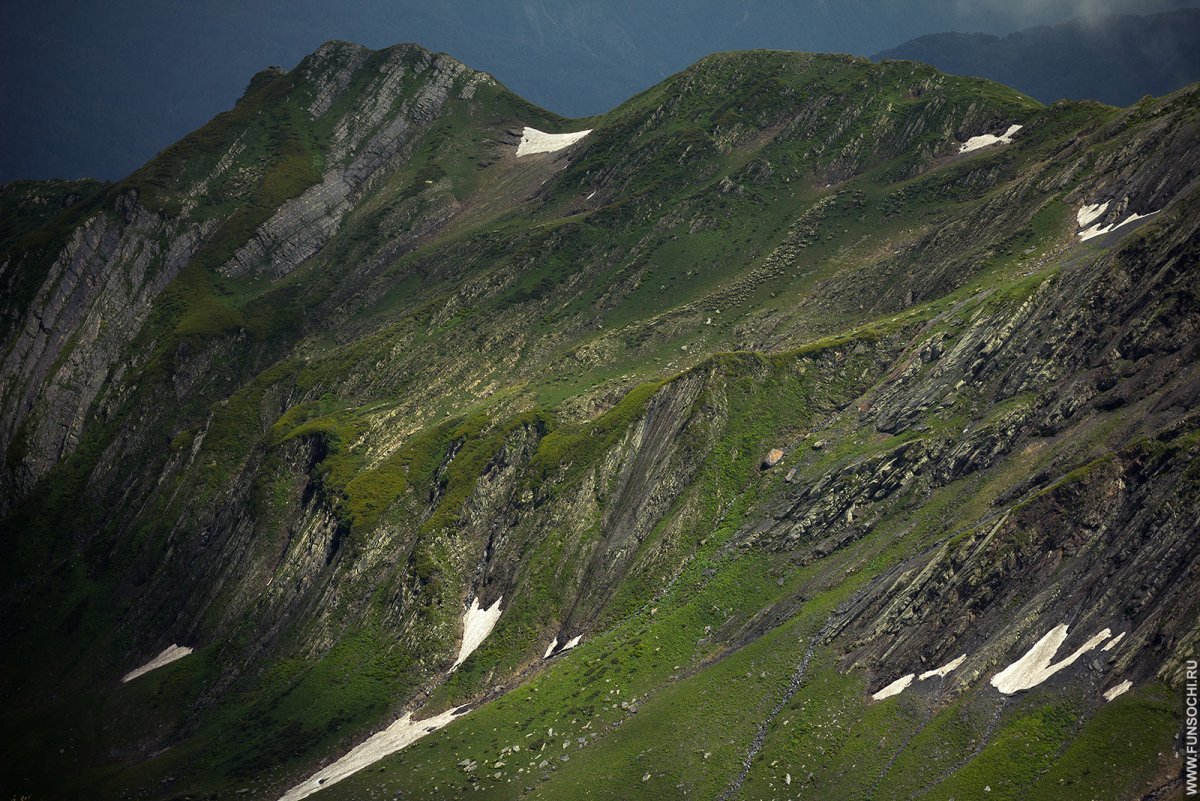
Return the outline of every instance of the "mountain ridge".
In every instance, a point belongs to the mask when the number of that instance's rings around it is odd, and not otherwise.
[[[319,2],[266,0],[254,9],[226,5],[178,8],[169,16],[155,3],[133,0],[105,11],[58,0],[19,9],[0,36],[0,72],[13,76],[0,100],[9,123],[0,133],[0,179],[89,176],[112,180],[124,176],[156,152],[203,123],[239,96],[247,78],[267,63],[294,65],[324,40],[339,38],[380,48],[398,41],[419,41],[494,74],[522,96],[566,116],[600,113],[714,50],[760,47],[869,54],[932,30],[978,30],[996,34],[1099,12],[1151,13],[1196,3],[1192,0],[1093,0],[1088,3],[1003,5],[987,0],[913,0],[902,9],[881,0],[860,0],[839,4],[771,0],[739,5],[695,0],[685,8],[671,3],[630,4],[621,0],[499,4],[476,0],[447,0],[435,7],[358,0],[333,17]]]
[[[874,55],[873,60],[888,58],[921,61],[955,74],[984,76],[1022,89],[1045,103],[1062,98],[1089,98],[1119,106],[1131,104],[1147,95],[1163,95],[1200,78],[1200,63],[1194,55],[1200,45],[1200,9],[1183,9],[1144,16],[1114,15],[1025,29],[1002,36],[980,33],[940,33],[924,35]]]
[[[67,797],[84,785],[94,794],[279,796],[404,714],[470,709],[423,742],[318,794],[353,797],[390,787],[436,797],[441,786],[512,798],[516,744],[557,748],[556,768],[520,763],[528,797],[649,794],[758,795],[790,784],[774,768],[785,762],[814,794],[983,797],[979,777],[1001,794],[1053,797],[1062,778],[1116,798],[1171,785],[1173,765],[1154,756],[1174,734],[1167,697],[1196,631],[1190,510],[1196,508],[1195,244],[1197,86],[1120,111],[1089,102],[1044,105],[994,83],[942,75],[921,65],[777,52],[716,54],[597,118],[569,122],[532,107],[470,69],[417,47],[369,52],[333,42],[291,73],[259,75],[235,110],[156,160],[2,258],[0,280],[39,283],[26,299],[5,302],[4,496],[13,557],[5,569],[2,693],[15,707],[2,738],[22,759],[0,777],[5,787]],[[1121,647],[1008,702],[984,680],[1065,621],[1069,651],[1104,627],[1126,633]],[[495,631],[454,671],[464,610],[503,601]],[[523,126],[591,132],[561,151],[516,157]],[[1119,727],[1141,731],[1139,749],[1089,775],[1086,755]],[[867,697],[901,676],[944,665],[966,651],[961,668],[876,704]],[[196,652],[124,686],[117,680],[172,643]],[[965,140],[1016,126],[1011,143],[963,153]],[[56,771],[55,744],[67,742],[85,767],[74,777]],[[1099,691],[1127,675],[1137,689],[1103,707]],[[933,762],[929,787],[891,765]],[[881,730],[901,744],[864,757]],[[547,645],[579,638],[582,644],[547,661]],[[1113,230],[1082,242],[1084,210],[1089,224]]]

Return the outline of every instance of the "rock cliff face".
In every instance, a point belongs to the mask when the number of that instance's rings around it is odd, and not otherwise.
[[[403,715],[447,724],[421,742],[318,792],[321,796],[660,797],[1001,798],[1162,798],[1177,786],[1175,689],[1200,637],[1200,484],[1197,88],[1121,110],[1083,102],[1045,107],[991,82],[947,77],[921,65],[782,52],[714,55],[602,116],[572,123],[528,105],[484,74],[410,44],[380,51],[330,42],[289,72],[260,72],[239,103],[117,185],[24,184],[3,189],[3,336],[0,501],[6,547],[1,688],[5,702],[3,790],[43,797],[278,797]],[[477,649],[457,665],[466,611],[499,605],[500,617]],[[589,134],[556,151],[515,155],[523,128]],[[174,644],[195,651],[123,685],[119,679]],[[962,154],[964,140],[1020,125],[1011,142]]]
[[[195,253],[204,234],[204,226],[165,225],[138,203],[136,191],[118,195],[112,209],[94,213],[74,229],[47,272],[15,332],[10,336],[0,374],[4,386],[2,438],[10,467],[3,497],[6,508],[62,458],[77,448],[93,404],[107,381],[121,379],[129,343],[137,338],[152,310],[153,303]],[[19,263],[7,267],[14,272],[29,268]]]
[[[444,113],[446,105],[457,90],[460,99],[470,99],[478,82],[493,79],[473,72],[452,59],[407,46],[389,51],[371,77],[333,123],[326,168],[320,182],[282,204],[220,270],[226,275],[235,277],[268,269],[273,278],[280,278],[320,250],[340,226],[345,215],[383,178],[387,168],[411,157],[410,149],[418,134]],[[299,67],[305,79],[313,84],[308,93],[315,96],[307,110],[318,123],[346,93],[350,83],[368,59],[366,49],[325,45]]]

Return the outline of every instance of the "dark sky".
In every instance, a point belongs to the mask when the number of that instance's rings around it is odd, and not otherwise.
[[[0,180],[52,177],[121,178],[158,151],[233,103],[254,73],[270,64],[291,67],[325,40],[339,38],[377,47],[409,41],[451,54],[473,67],[488,71],[522,96],[569,117],[601,112],[712,51],[755,47],[846,52],[868,55],[924,33],[952,30],[1000,33],[1080,15],[1114,12],[1142,13],[1200,4],[1200,0],[794,0],[345,0],[325,2],[307,0],[0,0]]]

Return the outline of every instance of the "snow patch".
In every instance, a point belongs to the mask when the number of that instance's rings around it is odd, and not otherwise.
[[[1157,210],[1143,214],[1132,214],[1121,222],[1103,226],[1098,224],[1079,232],[1078,235],[1081,241],[1086,241],[1093,238],[1116,230],[1122,227],[1138,220],[1147,218],[1157,214],[1161,210]]]
[[[1008,144],[1012,142],[1012,136],[1024,126],[1015,123],[1009,127],[1002,135],[984,134],[971,137],[960,146],[959,153],[965,153],[998,144]]]
[[[1103,693],[1103,696],[1107,702],[1111,702],[1112,700],[1128,691],[1132,687],[1132,683],[1130,680],[1126,680],[1111,688]]]
[[[898,679],[880,690],[871,696],[873,700],[879,701],[898,694],[908,687],[914,680],[915,674],[910,673]]]
[[[463,615],[463,638],[458,656],[450,669],[451,672],[461,665],[470,654],[479,647],[495,626],[502,612],[500,604],[503,597],[497,599],[490,608],[484,609],[480,607],[478,597],[474,597],[471,606]]]
[[[1112,636],[1110,629],[1106,628],[1095,635],[1067,657],[1057,662],[1051,661],[1067,637],[1068,629],[1067,624],[1060,624],[1045,635],[1022,657],[991,678],[990,683],[1003,694],[1010,694],[1029,689],[1047,680],[1056,673],[1072,664],[1081,656]]]
[[[128,673],[122,678],[122,682],[126,683],[144,674],[182,658],[192,653],[192,648],[173,644],[142,666]]]
[[[412,721],[412,713],[408,712],[385,729],[375,734],[357,746],[340,759],[322,769],[281,797],[279,801],[298,801],[355,773],[389,755],[401,750],[424,736],[445,726],[459,714],[458,710],[450,710],[420,721]],[[458,656],[449,671],[456,669],[490,634],[502,613],[501,604],[502,598],[497,598],[490,608],[482,609],[476,596],[463,616],[463,638]]]
[[[559,151],[575,143],[590,133],[591,129],[571,133],[555,134],[546,133],[527,126],[523,130],[522,138],[516,153],[517,157],[538,153]]]
[[[1114,648],[1125,637],[1126,633],[1123,631],[1102,647],[1102,651],[1106,652]]]
[[[924,681],[935,676],[943,677],[954,670],[962,664],[966,657],[965,653],[938,668],[924,672],[919,676],[919,680]]]
[[[560,654],[577,646],[582,641],[582,635],[577,635],[560,647],[559,641],[556,637],[554,641],[546,651],[543,658],[547,659]]]
[[[940,667],[921,673],[918,677],[914,672],[903,676],[872,695],[872,699],[878,701],[901,693],[913,683],[914,679],[924,681],[935,676],[943,677],[951,672],[961,665],[966,658],[967,654],[963,654]]]
[[[1077,212],[1077,220],[1079,228],[1085,228],[1098,218],[1107,210],[1109,203],[1107,201],[1101,204],[1085,205]]]
[[[373,735],[341,758],[312,775],[309,779],[294,787],[281,797],[280,801],[298,801],[347,777],[389,755],[401,750],[424,736],[445,726],[457,716],[457,710],[449,710],[436,716],[419,721],[413,721],[411,712],[406,713],[387,728]]]

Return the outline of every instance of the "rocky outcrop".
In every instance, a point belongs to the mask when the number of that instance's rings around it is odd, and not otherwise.
[[[417,134],[438,118],[449,100],[476,75],[462,64],[444,55],[435,55],[421,48],[404,46],[390,49],[377,66],[357,50],[327,46],[301,67],[311,73],[321,69],[331,57],[342,60],[331,76],[326,66],[318,77],[311,114],[332,104],[334,95],[344,90],[357,70],[371,70],[374,74],[333,128],[326,170],[320,182],[284,204],[250,238],[221,269],[228,276],[264,273],[279,279],[322,248],[339,228],[345,215],[385,177],[388,168],[403,163]]]
[[[1079,205],[1106,204],[1102,214],[1088,224],[1101,226],[1117,223],[1136,213],[1143,215],[1163,209],[1177,196],[1193,185],[1200,175],[1200,159],[1193,144],[1200,135],[1200,123],[1190,111],[1197,101],[1197,87],[1191,86],[1165,100],[1148,102],[1142,110],[1123,115],[1099,133],[1102,137],[1119,139],[1120,145],[1090,158],[1090,174],[1071,195]]]
[[[1075,632],[1064,649],[1105,627],[1127,633],[1124,644],[1090,663],[1098,674],[1175,682],[1195,635],[1195,601],[1200,564],[1195,535],[1200,499],[1190,465],[1198,457],[1196,405],[1200,398],[1195,331],[1200,310],[1186,290],[1200,235],[1192,211],[1196,196],[1186,195],[1173,207],[1170,226],[1037,287],[1026,300],[983,309],[915,345],[890,377],[859,403],[860,419],[889,434],[924,430],[953,407],[971,410],[962,432],[922,433],[919,439],[835,469],[797,491],[753,537],[799,553],[805,561],[829,555],[905,509],[902,492],[922,499],[1008,460],[1045,465],[1028,478],[1017,472],[968,529],[953,531],[860,601],[846,632],[854,662],[886,676],[939,664],[964,652],[971,656],[953,678],[960,692],[1018,655],[1053,626],[1067,621]],[[1110,426],[1117,453],[1071,449],[1093,437],[1098,426]]]
[[[159,294],[196,252],[210,226],[173,227],[141,207],[134,193],[119,195],[113,208],[95,214],[76,231],[51,266],[20,327],[10,338],[0,370],[0,382],[3,386],[0,441],[7,456],[0,505],[10,507],[38,479],[77,445],[96,399],[107,381],[119,379],[136,360],[124,361],[129,344],[139,335]]]
[[[352,81],[370,58],[371,52],[368,48],[348,42],[332,41],[324,44],[301,62],[296,71],[304,78],[304,91],[310,98],[306,110],[313,118],[319,118],[329,112],[333,105],[345,95]]]

